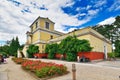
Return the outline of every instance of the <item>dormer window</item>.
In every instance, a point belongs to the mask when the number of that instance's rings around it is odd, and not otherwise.
[[[45,22],[45,28],[48,29],[49,29],[49,23],[47,22]]]
[[[37,29],[38,25],[38,22],[34,23],[37,25],[35,25]]]

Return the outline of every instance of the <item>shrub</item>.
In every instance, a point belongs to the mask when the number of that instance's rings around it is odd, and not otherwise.
[[[26,60],[26,61],[22,63],[22,68],[27,70],[34,71],[40,68],[42,67],[38,65],[42,62],[40,61],[36,61],[30,60]]]
[[[41,70],[36,70],[36,75],[41,78],[49,76],[60,75],[65,74],[67,72],[66,67],[63,66],[63,68],[61,68],[57,66],[47,66],[40,69]]]
[[[53,59],[54,58],[56,53],[58,50],[58,44],[47,44],[46,47],[45,52],[48,53],[48,57],[49,59]]]
[[[56,76],[57,74],[57,76],[68,73],[67,68],[67,67],[61,64],[57,64],[49,62],[42,62],[39,60],[35,61],[33,60],[29,60],[21,58],[12,58],[13,61],[18,64],[21,64],[23,69],[26,70],[34,72],[37,76],[41,78],[45,78],[51,76]]]
[[[120,53],[115,53],[115,57],[120,57]]]
[[[77,57],[77,53],[79,52],[90,51],[92,50],[92,46],[91,48],[90,44],[88,40],[83,40],[85,39],[81,40],[77,39],[75,35],[73,36],[69,36],[62,40],[60,44],[47,44],[45,50],[46,53],[48,53],[48,57],[49,59],[53,59],[54,58],[56,53],[63,54],[64,55],[65,53],[67,58],[65,59],[68,61],[76,61]]]
[[[66,60],[69,61],[76,61],[77,59],[77,55],[74,53],[68,52],[67,55]]]
[[[22,68],[26,70],[29,70],[35,72],[36,75],[41,78],[51,76],[57,75],[61,75],[67,73],[67,67],[63,65],[60,64],[50,63],[38,61],[28,60],[24,61],[22,64]]]
[[[109,53],[108,52],[108,57],[111,58],[115,58],[115,53],[113,52]]]
[[[68,61],[76,61],[77,57],[77,52],[90,51],[92,50],[92,46],[91,48],[88,40],[80,40],[75,37],[77,36],[68,36],[67,38],[63,39],[59,45],[59,50],[60,48],[59,53],[63,54],[66,53],[67,54],[66,59]]]
[[[32,44],[33,45],[30,45],[27,51],[28,55],[29,58],[35,57],[33,56],[34,54],[39,52],[39,47]]]
[[[36,70],[36,75],[41,78],[46,77],[48,72],[49,72],[50,68],[48,67],[43,67],[42,69],[38,70]]]

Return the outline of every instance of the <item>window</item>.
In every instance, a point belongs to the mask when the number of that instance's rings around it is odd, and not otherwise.
[[[45,28],[48,29],[49,29],[49,23],[47,21],[45,24]]]
[[[38,26],[38,22],[36,22],[36,29]]]
[[[50,39],[53,39],[53,36],[51,34]]]

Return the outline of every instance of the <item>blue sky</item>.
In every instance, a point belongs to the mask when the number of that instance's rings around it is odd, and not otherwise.
[[[82,28],[99,24],[103,25],[104,24],[110,24],[114,22],[117,15],[120,15],[120,0],[0,0],[0,43],[4,43],[5,41],[10,40],[14,37],[18,36],[19,37],[20,43],[25,43],[26,39],[26,34],[25,34],[29,29],[30,31],[29,27],[35,19],[39,16],[43,17],[47,17],[53,21],[54,23],[55,21],[55,30],[60,31],[66,33],[71,31],[75,29],[79,29]]]

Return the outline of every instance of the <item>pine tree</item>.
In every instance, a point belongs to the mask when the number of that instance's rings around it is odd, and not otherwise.
[[[10,55],[14,55],[15,50],[14,45],[14,41],[15,43],[14,37],[11,41],[10,45],[10,49],[9,52],[10,50]]]
[[[19,47],[20,49],[20,46],[19,41],[17,36],[15,40],[14,37],[11,41],[9,51],[10,51],[10,55],[15,56],[17,55],[17,51]]]
[[[20,49],[20,46],[19,41],[17,36],[15,41],[16,51],[19,47]]]

